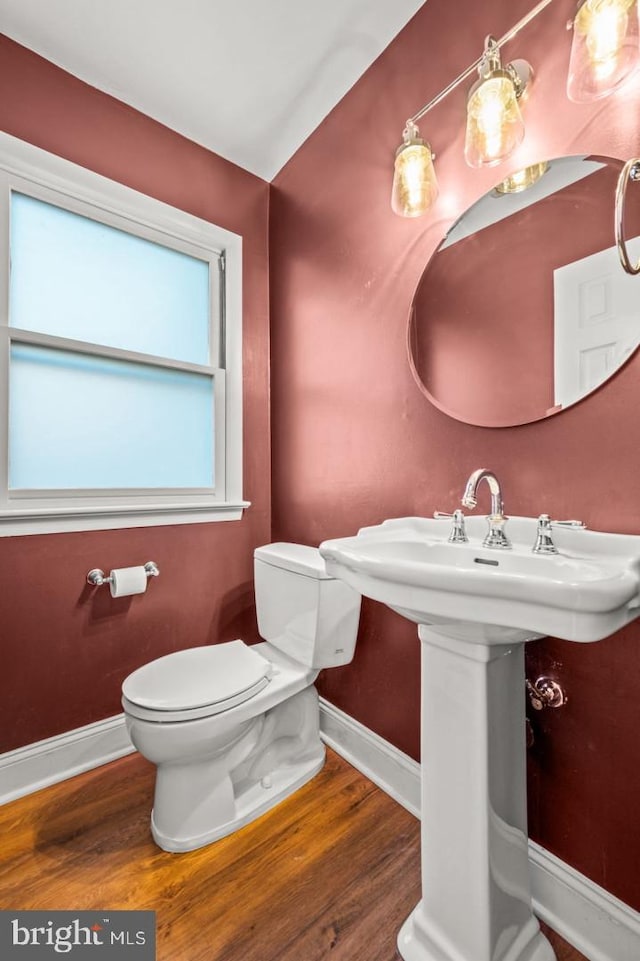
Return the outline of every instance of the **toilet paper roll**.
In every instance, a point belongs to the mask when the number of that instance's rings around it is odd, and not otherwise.
[[[144,566],[138,566],[120,569],[115,569],[110,572],[110,589],[112,597],[121,597],[144,593],[147,586],[147,575]]]

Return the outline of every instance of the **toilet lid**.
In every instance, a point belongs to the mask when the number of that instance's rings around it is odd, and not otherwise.
[[[226,702],[224,706],[241,703],[262,689],[268,682],[272,667],[268,661],[240,640],[178,651],[157,659],[141,667],[126,678],[122,689],[124,697],[131,703],[153,711],[189,711]]]

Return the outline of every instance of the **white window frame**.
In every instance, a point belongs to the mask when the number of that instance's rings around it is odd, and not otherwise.
[[[122,528],[240,519],[248,503],[242,498],[242,237],[15,138],[0,132],[0,536],[9,535]],[[215,430],[215,488],[187,489],[170,488],[49,491],[12,491],[9,487],[8,443],[10,346],[12,342],[57,348],[214,376]],[[203,366],[56,337],[9,326],[10,204],[12,191],[23,193],[210,262],[210,296],[221,302],[221,325],[212,310],[210,365]],[[95,410],[94,417],[109,416],[105,411]]]

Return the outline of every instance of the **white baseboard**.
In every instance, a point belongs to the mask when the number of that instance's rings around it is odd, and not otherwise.
[[[405,754],[378,735],[324,699],[320,697],[320,721],[321,737],[325,743],[416,817],[420,818],[420,764]]]
[[[591,961],[637,961],[640,957],[640,914],[533,841],[529,841],[529,853],[533,901],[535,913]]]
[[[120,714],[0,755],[0,804],[3,804],[135,751],[125,728],[124,715]]]
[[[535,843],[530,840],[529,851],[533,904],[536,914],[591,961],[638,961],[640,957],[640,914]],[[414,815],[420,817],[420,765],[395,747],[324,699],[320,697],[320,718],[321,736],[328,745]]]

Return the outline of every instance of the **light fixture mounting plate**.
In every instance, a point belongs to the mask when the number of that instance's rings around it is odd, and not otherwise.
[[[508,64],[506,68],[512,76],[518,100],[524,94],[527,87],[532,81],[534,74],[533,69],[529,62],[523,59],[515,59]]]

